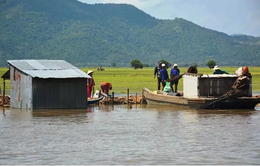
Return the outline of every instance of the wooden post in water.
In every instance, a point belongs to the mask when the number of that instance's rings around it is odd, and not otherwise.
[[[136,94],[136,106],[137,104],[137,92]]]
[[[112,107],[114,104],[114,92],[112,92],[112,97],[111,101],[112,103]]]
[[[91,95],[93,98],[94,94],[94,91],[95,89],[93,85],[92,89],[92,93]]]
[[[3,107],[5,103],[5,77],[3,80]]]
[[[98,98],[100,98],[101,94],[101,88],[99,91]],[[99,101],[98,104],[99,106]]]
[[[101,90],[99,90],[98,98],[100,98],[101,94]]]
[[[142,92],[140,104],[142,105],[143,103],[143,90]]]
[[[129,103],[129,87],[127,90],[127,106]]]
[[[107,92],[106,90],[107,94],[106,99],[106,106],[108,103],[108,94],[109,96],[108,89],[109,89],[107,85],[106,88]]]

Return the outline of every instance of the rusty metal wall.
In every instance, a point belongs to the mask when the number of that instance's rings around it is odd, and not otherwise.
[[[26,75],[13,67],[10,67],[10,96],[11,100],[10,102],[10,106],[14,108],[25,109],[32,109],[32,89],[31,87],[32,83],[32,79],[30,76]]]
[[[33,96],[33,109],[42,109],[51,108],[64,109],[83,108],[87,108],[87,79],[85,78],[78,78],[56,79],[51,79],[53,78],[45,79],[35,78],[32,80]]]

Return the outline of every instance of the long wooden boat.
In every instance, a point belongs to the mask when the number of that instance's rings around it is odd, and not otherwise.
[[[234,82],[236,83],[236,80],[238,80],[238,76],[232,75],[207,75],[205,76],[196,74],[192,75],[187,74],[183,76],[183,93],[182,95],[174,93],[168,93],[161,91],[157,91],[153,92],[145,87],[143,90],[143,97],[148,104],[165,105],[172,105],[187,106],[188,108],[205,109],[254,109],[257,104],[260,103],[260,97],[252,96],[252,88],[251,86],[245,90],[239,92],[235,89],[231,94],[230,88],[235,85]]]
[[[189,98],[177,95],[174,96],[174,93],[170,94],[164,93],[166,92],[158,91],[154,92],[144,87],[143,92],[143,96],[147,103],[147,104],[154,105],[171,105],[186,106],[187,108],[191,108],[200,109],[201,107],[202,106],[214,101],[217,98]],[[216,102],[215,104],[211,104],[205,109],[254,109],[257,104],[260,103],[260,98],[258,97],[236,97],[232,98],[229,98],[219,102]]]
[[[88,105],[92,105],[96,104],[105,97],[103,96],[102,96],[98,98],[94,98],[88,99]]]

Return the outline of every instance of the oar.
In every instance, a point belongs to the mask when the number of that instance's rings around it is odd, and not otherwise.
[[[221,96],[215,100],[212,101],[203,105],[202,105],[198,108],[196,109],[205,109],[212,105],[222,101],[235,95],[243,91],[244,89],[241,88],[244,86],[245,86],[245,84],[243,85],[238,88],[231,90],[225,94]]]

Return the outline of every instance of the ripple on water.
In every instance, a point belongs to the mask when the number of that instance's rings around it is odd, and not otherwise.
[[[260,163],[260,158],[259,154],[260,148],[260,119],[259,106],[255,111],[249,110],[186,110],[169,107],[133,107],[130,109],[124,106],[109,107],[91,107],[85,110],[51,110],[25,111],[9,109],[4,111],[0,118],[0,136],[1,140],[0,145],[0,158],[1,164],[36,164],[40,165],[49,164],[85,164],[143,164],[141,165],[164,164],[243,164],[247,165]]]

